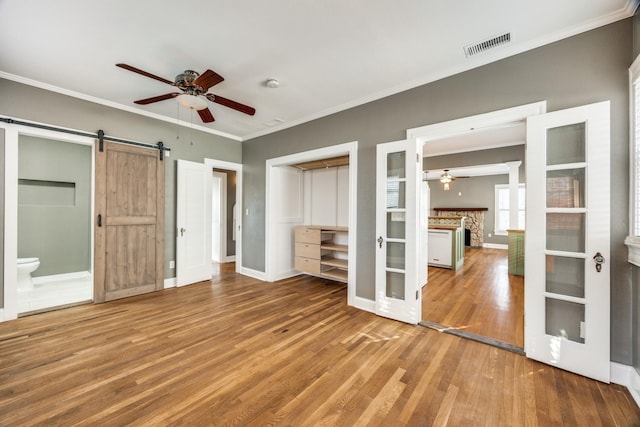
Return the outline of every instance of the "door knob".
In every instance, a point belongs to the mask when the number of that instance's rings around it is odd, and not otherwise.
[[[601,272],[602,266],[605,262],[605,257],[599,252],[597,252],[594,256],[593,258],[595,262],[596,266],[596,270],[597,272]]]
[[[379,248],[382,248],[383,240],[382,236],[379,236],[378,240],[377,238],[377,242],[379,243]]]
[[[180,231],[181,237],[183,236],[185,231],[187,231],[183,228],[180,228]]]

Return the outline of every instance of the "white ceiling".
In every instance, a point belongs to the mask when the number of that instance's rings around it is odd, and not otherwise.
[[[216,1],[208,0],[121,0],[99,1],[73,0],[0,0],[0,77],[21,82],[174,122],[181,120],[193,128],[244,140],[289,127],[411,88],[631,16],[636,0],[535,0],[468,0],[446,1],[405,0],[323,0]],[[202,125],[198,115],[181,107],[173,99],[137,107],[132,101],[175,91],[173,87],[114,66],[122,62],[170,80],[187,68],[201,72],[211,68],[226,79],[209,91],[257,108],[253,118],[214,103],[209,106],[217,121]],[[512,42],[467,59],[462,47],[511,31]],[[266,78],[277,78],[281,84],[278,89],[267,88]]]

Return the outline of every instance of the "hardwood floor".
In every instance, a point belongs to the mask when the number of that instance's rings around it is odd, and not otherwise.
[[[305,276],[267,284],[223,269],[211,281],[101,304],[80,306],[0,323],[0,426],[145,425],[267,425],[500,426],[549,425],[606,426],[640,425],[640,411],[624,387],[599,383],[525,358],[517,354],[422,327],[403,324],[346,306],[346,285]]]
[[[498,249],[465,248],[465,265],[456,271],[441,268],[429,267],[428,284],[423,288],[422,317],[425,320],[486,337],[512,344],[518,347],[524,347],[524,278],[520,276],[508,275],[507,251]]]

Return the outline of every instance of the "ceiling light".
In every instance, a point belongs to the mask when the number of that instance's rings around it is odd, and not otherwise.
[[[193,110],[201,110],[206,109],[208,105],[206,100],[200,97],[192,95],[186,94],[181,94],[176,97],[178,103],[186,108]]]
[[[450,186],[449,182],[445,182],[444,185],[444,190],[446,191],[450,190]]]
[[[272,88],[278,88],[280,84],[278,80],[274,78],[268,78],[265,83],[267,87]]]

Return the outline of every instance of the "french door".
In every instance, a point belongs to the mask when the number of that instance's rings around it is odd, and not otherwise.
[[[424,193],[426,185],[422,185],[422,156],[417,142],[410,142],[405,140],[377,145],[376,225],[376,314],[416,325],[421,319],[421,287],[426,282],[427,268],[426,240],[427,230],[426,221],[428,213],[426,209],[428,198]]]
[[[525,352],[528,357],[607,383],[610,378],[610,265],[608,261],[610,240],[610,156],[609,101],[530,117],[527,121],[527,188],[525,266]]]

